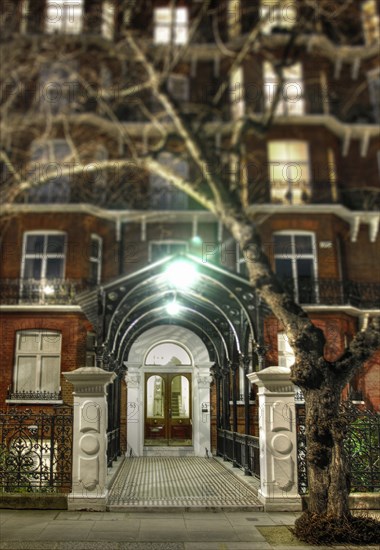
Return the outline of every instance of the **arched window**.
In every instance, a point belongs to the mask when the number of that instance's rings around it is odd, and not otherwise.
[[[188,352],[181,346],[173,342],[165,342],[157,345],[150,349],[145,359],[145,365],[152,366],[160,365],[161,366],[167,365],[180,366],[188,366],[192,365],[192,361]]]

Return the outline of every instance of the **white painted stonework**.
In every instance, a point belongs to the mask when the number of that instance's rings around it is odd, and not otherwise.
[[[127,456],[186,456],[205,456],[206,450],[210,451],[211,447],[210,414],[210,385],[212,381],[210,374],[210,369],[213,364],[209,359],[207,348],[199,337],[186,328],[170,325],[161,325],[148,330],[139,337],[132,346],[128,358],[125,364],[128,370],[125,378],[127,386]],[[192,373],[192,413],[193,447],[144,447],[144,384],[145,374],[150,372],[161,373]],[[144,364],[147,353],[154,346],[165,342],[171,342],[182,346],[191,358],[191,365],[173,365],[149,366]]]
[[[105,510],[107,491],[106,483],[107,469],[107,412],[106,387],[115,379],[116,375],[96,367],[83,367],[71,372],[64,373],[65,377],[74,387],[73,457],[72,472],[72,491],[68,499],[68,506],[70,510],[82,509]]]
[[[265,506],[265,510],[292,511],[298,511],[302,509],[301,497],[298,493],[297,458],[296,423],[296,416],[294,396],[294,387],[290,379],[290,369],[285,367],[271,367],[247,375],[250,381],[256,384],[259,389],[259,421],[260,453],[260,482],[259,497]]]

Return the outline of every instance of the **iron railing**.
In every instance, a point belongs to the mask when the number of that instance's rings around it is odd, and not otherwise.
[[[107,467],[111,467],[113,462],[117,460],[118,456],[120,456],[120,428],[107,432]]]
[[[48,305],[74,305],[77,303],[76,298],[77,294],[92,286],[84,280],[71,280],[53,279],[44,281],[32,279],[2,279],[0,282],[0,302],[4,305],[31,304]]]
[[[343,405],[348,412],[350,421],[344,443],[346,453],[349,459],[350,471],[350,492],[380,492],[380,414],[375,412],[358,408],[348,402]],[[297,406],[297,437],[298,471],[298,488],[300,495],[308,492],[308,480],[306,455],[307,447],[305,429],[305,406]]]
[[[0,492],[70,492],[72,480],[72,449],[73,415],[72,407],[62,406],[48,412],[43,410],[35,412],[29,409],[13,407],[6,411],[0,409]]]
[[[8,388],[7,395],[7,399],[12,400],[22,400],[45,401],[54,401],[61,400],[62,396],[60,391],[56,392],[40,391],[14,391],[10,388]]]
[[[301,304],[340,305],[348,305],[359,308],[380,309],[380,284],[376,283],[367,283],[348,281],[343,281],[328,279],[298,278],[297,283],[298,291],[295,291],[293,280],[283,280],[281,281],[285,289]]]
[[[223,457],[224,460],[231,461],[233,465],[244,469],[245,475],[252,475],[260,479],[260,471],[259,438],[254,436],[243,434],[222,429],[218,429],[217,434],[217,454]]]

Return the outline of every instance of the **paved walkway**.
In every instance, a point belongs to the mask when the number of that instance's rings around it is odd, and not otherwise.
[[[1,543],[0,550],[196,550],[290,550],[331,549],[335,547],[292,546],[272,546],[259,531],[258,526],[292,525],[297,514],[289,513],[235,512],[114,512],[97,513],[93,512],[44,511],[24,511],[0,510]],[[370,547],[366,546],[366,550],[379,550],[376,546]],[[356,550],[361,547],[355,546]]]
[[[160,509],[218,508],[227,509],[262,510],[262,505],[256,497],[257,492],[253,486],[248,483],[249,478],[239,475],[240,470],[227,467],[220,460],[195,457],[138,457],[125,460],[118,473],[109,495],[107,508],[112,511],[119,510]]]

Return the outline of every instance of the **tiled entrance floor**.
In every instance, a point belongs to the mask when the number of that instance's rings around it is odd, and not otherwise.
[[[118,509],[145,508],[208,508],[260,510],[262,506],[251,487],[242,481],[216,460],[212,458],[188,457],[135,457],[126,459],[117,475],[109,496],[107,509],[114,511]]]

